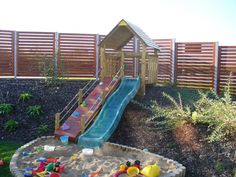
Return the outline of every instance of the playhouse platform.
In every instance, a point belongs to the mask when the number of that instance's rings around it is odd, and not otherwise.
[[[76,142],[77,138],[81,133],[81,120],[83,115],[85,118],[85,127],[87,127],[94,119],[98,113],[102,106],[102,95],[104,91],[106,91],[104,96],[106,100],[108,97],[117,87],[119,85],[120,79],[114,80],[110,77],[106,77],[103,81],[99,83],[91,93],[86,97],[84,101],[88,104],[84,107],[82,105],[78,106],[74,112],[70,115],[64,123],[70,127],[66,130],[63,130],[62,127],[54,132],[55,137],[59,138],[59,137],[64,135],[69,136],[69,140],[72,142]]]

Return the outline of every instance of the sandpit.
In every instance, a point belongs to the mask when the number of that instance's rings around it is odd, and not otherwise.
[[[152,153],[141,150],[134,148],[129,147],[107,142],[103,147],[98,149],[94,149],[93,155],[84,155],[81,148],[80,148],[75,144],[64,145],[59,141],[54,139],[54,137],[42,137],[30,142],[23,146],[18,149],[13,156],[10,165],[10,170],[14,177],[23,177],[24,169],[27,167],[31,167],[36,168],[38,164],[34,163],[38,157],[43,157],[50,158],[48,157],[58,158],[65,166],[65,170],[59,174],[62,177],[78,177],[90,174],[99,169],[103,169],[101,173],[96,176],[99,177],[105,177],[112,176],[118,171],[121,164],[126,164],[127,161],[133,162],[138,159],[141,163],[142,168],[147,165],[157,164],[161,168],[161,172],[160,177],[181,177],[185,176],[185,167],[177,162]],[[38,152],[39,147],[44,147],[45,145],[54,146],[55,150],[51,152],[45,151]],[[33,153],[29,156],[24,156],[22,152],[26,152],[25,151]],[[124,176],[129,176],[125,174]]]

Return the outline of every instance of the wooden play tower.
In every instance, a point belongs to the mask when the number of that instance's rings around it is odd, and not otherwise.
[[[102,70],[101,77],[102,81],[105,77],[114,77],[117,72],[121,69],[121,73],[123,76],[126,75],[124,71],[125,65],[125,60],[128,58],[132,58],[134,62],[133,67],[133,74],[129,77],[141,77],[141,87],[138,95],[145,95],[145,84],[154,84],[157,82],[158,66],[158,56],[159,48],[155,42],[144,33],[140,28],[133,24],[124,20],[121,20],[105,38],[99,43],[101,58],[101,62]],[[135,43],[135,47],[134,51],[128,52],[124,51],[124,47],[132,38]]]

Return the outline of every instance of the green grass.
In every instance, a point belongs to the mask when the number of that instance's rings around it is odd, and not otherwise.
[[[0,169],[0,174],[1,174],[0,176],[8,177],[12,177],[12,176],[9,170],[9,165],[11,158],[14,153],[16,149],[20,147],[20,144],[14,143],[15,142],[4,141],[0,141],[0,159],[4,160],[4,166],[1,166]]]

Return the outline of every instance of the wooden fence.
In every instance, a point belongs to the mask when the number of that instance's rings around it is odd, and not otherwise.
[[[191,42],[187,43],[176,43],[175,46],[175,55],[176,59],[175,68],[175,80],[178,87],[193,87],[203,89],[209,89],[214,88],[214,78],[215,78],[214,74],[215,64],[214,66],[215,60],[215,55],[216,47],[215,43],[208,43]]]
[[[231,92],[234,94],[236,94],[236,46],[220,46],[219,49],[218,54],[219,58],[218,67],[218,82],[219,84],[217,88],[219,92],[222,92],[224,89],[230,78],[231,86]]]
[[[14,32],[12,31],[6,31],[0,30],[0,76],[13,76],[14,74]]]
[[[52,67],[59,74],[63,71],[64,76],[69,77],[97,77],[100,66],[99,52],[97,44],[105,37],[104,35],[92,34],[52,33],[54,32],[20,32],[0,30],[0,77],[39,77],[43,76],[42,67],[46,61],[46,65]],[[178,87],[182,87],[208,89],[213,89],[219,92],[223,90],[229,78],[231,79],[231,87],[234,94],[236,94],[236,46],[220,46],[215,42],[176,42],[172,39],[153,39],[160,47],[158,71],[157,78],[159,83],[171,82],[175,82]],[[125,75],[133,75],[139,71],[134,71],[134,66],[139,64],[132,58],[125,58]],[[132,39],[124,48],[124,51],[134,51],[140,48],[137,44],[136,40]],[[107,50],[106,52],[112,53],[112,50]],[[149,48],[148,53],[153,53]]]

